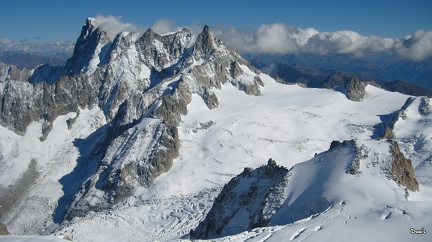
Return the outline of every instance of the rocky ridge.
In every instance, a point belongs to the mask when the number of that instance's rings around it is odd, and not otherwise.
[[[379,141],[333,141],[328,151],[316,155],[313,159],[300,163],[289,169],[276,165],[275,161],[269,160],[267,165],[254,169],[248,168],[228,182],[215,200],[211,209],[205,218],[190,234],[191,239],[212,239],[239,233],[261,227],[289,224],[310,217],[314,218],[328,210],[341,205],[345,205],[344,197],[340,197],[327,190],[333,182],[337,190],[339,186],[334,177],[354,183],[363,177],[374,176],[382,177],[383,182],[390,178],[395,182],[397,193],[402,194],[408,199],[409,191],[418,191],[418,184],[413,174],[413,168],[410,161],[405,158],[398,150],[397,144],[384,139]],[[306,174],[308,170],[311,174]]]
[[[268,164],[255,169],[249,168],[245,168],[243,172],[232,179],[224,187],[219,195],[215,200],[213,206],[203,221],[199,224],[197,228],[190,233],[191,238],[205,239],[220,235],[229,235],[234,234],[257,227],[265,227],[268,223],[275,212],[282,205],[284,198],[284,188],[287,184],[288,180],[288,169],[277,165],[274,160],[269,159]]]
[[[173,159],[177,156],[180,145],[177,127],[183,115],[187,114],[187,106],[193,93],[200,95],[209,108],[216,108],[218,104],[217,97],[212,90],[221,87],[224,83],[229,82],[248,94],[259,95],[262,83],[253,67],[236,52],[228,48],[219,40],[212,37],[207,25],[196,38],[186,29],[171,34],[161,35],[149,29],[143,34],[122,32],[118,34],[112,42],[94,18],[88,18],[75,45],[73,56],[69,59],[64,67],[41,66],[31,71],[18,69],[12,66],[2,65],[0,76],[0,124],[21,135],[25,134],[28,125],[33,122],[43,122],[41,141],[45,140],[52,128],[53,122],[58,116],[73,112],[79,114],[79,110],[97,106],[104,112],[107,124],[101,127],[85,141],[94,144],[91,151],[81,154],[80,159],[97,164],[90,175],[85,166],[78,166],[72,173],[64,176],[64,183],[72,176],[84,177],[81,185],[69,187],[64,185],[64,195],[60,200],[54,216],[56,222],[82,215],[89,210],[100,210],[122,201],[131,194],[139,186],[149,186],[155,177],[170,169]],[[69,120],[68,127],[73,126],[73,120]]]

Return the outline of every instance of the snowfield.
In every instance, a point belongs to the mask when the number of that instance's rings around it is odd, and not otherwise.
[[[261,74],[264,85],[261,96],[248,96],[230,84],[225,84],[221,90],[214,90],[220,102],[218,109],[209,110],[200,97],[196,94],[188,106],[188,114],[183,116],[179,130],[181,142],[180,154],[170,171],[158,177],[150,188],[140,188],[133,197],[109,211],[92,213],[59,226],[51,222],[46,224],[47,230],[58,236],[66,236],[76,241],[161,241],[188,240],[188,234],[205,216],[222,186],[246,167],[256,168],[272,157],[278,164],[289,168],[300,169],[298,181],[292,183],[292,196],[285,201],[288,205],[300,197],[315,193],[307,192],[307,187],[318,189],[335,204],[322,212],[287,224],[256,229],[216,240],[221,241],[326,241],[330,240],[351,241],[405,241],[409,240],[430,241],[430,235],[410,235],[410,228],[431,230],[432,224],[432,188],[425,185],[420,185],[420,192],[411,192],[408,201],[404,197],[404,192],[393,181],[385,179],[372,172],[363,174],[359,177],[349,175],[347,180],[341,178],[346,176],[337,160],[344,159],[345,154],[337,154],[329,167],[316,166],[314,161],[320,157],[320,153],[328,150],[332,140],[354,139],[373,147],[380,146],[369,139],[375,135],[377,124],[381,123],[380,116],[399,111],[409,96],[385,91],[371,86],[367,86],[367,98],[361,102],[350,101],[338,90],[308,89],[293,85],[284,85],[276,83],[268,76]],[[39,214],[34,213],[44,203],[39,201],[56,201],[62,194],[62,188],[57,181],[73,169],[78,152],[72,143],[74,139],[85,137],[105,122],[99,109],[81,111],[72,129],[67,129],[66,120],[77,115],[72,113],[58,118],[47,140],[42,143],[38,139],[41,134],[37,132],[36,123],[31,126],[24,137],[18,136],[1,127],[3,156],[17,156],[9,166],[10,172],[3,172],[1,177],[4,188],[10,181],[19,177],[10,175],[22,173],[28,165],[30,156],[37,159],[38,181],[21,203],[28,218],[19,220],[32,224]],[[18,234],[25,233],[26,224],[6,223],[10,232]],[[406,128],[404,135],[416,135],[417,128]],[[33,142],[21,143],[20,139],[32,137]],[[27,203],[36,204],[36,209],[23,207]],[[325,181],[333,182],[325,186],[316,186]],[[283,217],[276,222],[276,216],[274,224],[283,224]],[[397,128],[395,132],[401,134],[401,129]],[[45,157],[56,157],[54,161]]]

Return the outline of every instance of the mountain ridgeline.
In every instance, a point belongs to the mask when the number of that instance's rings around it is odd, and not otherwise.
[[[423,81],[424,85],[422,86],[416,84],[416,82],[411,82],[401,81],[397,79],[394,81],[386,81],[383,79],[377,77],[376,73],[365,71],[357,71],[328,69],[313,67],[313,65],[321,65],[325,66],[324,63],[315,63],[312,61],[301,64],[302,60],[296,60],[301,63],[286,64],[279,61],[271,62],[272,58],[270,57],[256,57],[250,61],[255,67],[270,75],[278,81],[287,84],[297,84],[313,88],[333,88],[342,85],[346,85],[350,78],[354,76],[359,80],[389,91],[397,92],[409,95],[420,96],[425,96],[432,97],[432,91],[428,82]],[[277,56],[273,57],[273,58],[277,60]],[[338,59],[342,57],[334,57]]]
[[[31,122],[43,122],[41,141],[47,138],[57,117],[75,111],[78,117],[80,110],[97,106],[103,111],[107,124],[99,128],[87,141],[94,144],[89,152],[81,154],[81,160],[95,164],[90,172],[87,166],[78,166],[72,173],[64,177],[65,181],[71,177],[84,177],[74,186],[63,186],[64,194],[54,215],[54,220],[58,222],[63,219],[86,214],[90,210],[98,211],[120,202],[133,193],[138,186],[148,187],[156,177],[170,169],[173,160],[178,154],[180,145],[177,128],[182,116],[187,113],[187,105],[191,100],[191,94],[198,94],[210,109],[218,107],[218,99],[212,90],[228,82],[250,95],[258,95],[263,84],[254,68],[236,52],[228,48],[219,40],[213,38],[207,25],[197,37],[186,29],[171,34],[161,35],[149,29],[141,35],[137,33],[120,32],[112,42],[106,32],[99,27],[96,19],[88,18],[83,26],[72,56],[63,67],[40,66],[32,71],[20,70],[15,67],[2,64],[0,78],[1,85],[0,112],[0,124],[22,136]],[[73,125],[73,120],[68,120],[69,127]],[[90,204],[90,200],[94,201],[97,193],[97,201]]]

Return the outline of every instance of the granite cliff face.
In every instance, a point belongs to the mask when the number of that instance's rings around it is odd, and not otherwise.
[[[212,37],[207,25],[198,36],[193,36],[187,28],[171,34],[161,35],[149,29],[143,34],[122,32],[111,41],[95,19],[88,18],[83,26],[72,56],[63,67],[40,66],[32,71],[20,70],[13,66],[1,65],[0,80],[0,124],[21,135],[25,134],[28,126],[33,122],[43,122],[41,142],[47,138],[57,117],[74,112],[76,117],[67,121],[69,130],[82,109],[97,107],[103,111],[107,123],[81,142],[92,144],[90,150],[82,148],[77,140],[76,147],[82,151],[73,172],[63,178],[63,192],[53,216],[56,222],[82,215],[91,210],[97,211],[121,202],[130,195],[140,186],[148,187],[156,177],[170,169],[174,158],[178,155],[180,145],[177,128],[182,116],[187,114],[187,106],[193,93],[199,94],[210,109],[218,107],[218,100],[213,90],[228,82],[250,95],[258,95],[263,84],[257,75],[258,71],[250,66],[239,54],[228,48],[220,41]],[[72,186],[65,183],[74,177],[80,177]],[[81,160],[94,165],[79,165]]]
[[[216,198],[212,208],[204,219],[195,230],[191,231],[191,238],[198,238],[203,239],[239,233],[257,227],[265,227],[284,201],[284,189],[287,185],[289,176],[288,169],[277,165],[275,161],[270,159],[267,165],[255,169],[247,168],[240,174],[232,179],[229,183],[225,185],[218,197]]]

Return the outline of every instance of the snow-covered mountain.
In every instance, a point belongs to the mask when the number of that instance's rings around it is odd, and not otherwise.
[[[33,70],[23,70],[4,64],[0,65],[0,168],[0,221],[12,235],[53,234],[70,238],[76,241],[144,241],[189,239],[191,230],[194,237],[205,238],[199,232],[211,217],[218,201],[223,201],[224,185],[239,174],[251,178],[238,190],[249,192],[254,199],[226,196],[230,202],[227,212],[239,208],[249,212],[241,214],[217,236],[230,235],[227,239],[240,240],[269,237],[275,240],[299,230],[299,226],[321,226],[319,230],[331,235],[347,219],[343,206],[350,207],[350,214],[359,217],[359,223],[348,230],[370,222],[365,233],[376,232],[382,236],[393,225],[401,232],[388,236],[398,236],[411,228],[427,230],[432,224],[426,211],[431,211],[432,192],[429,186],[432,179],[429,142],[431,138],[431,110],[428,97],[414,97],[386,91],[351,78],[345,85],[332,89],[314,89],[282,84],[255,69],[237,53],[212,36],[207,25],[197,37],[186,29],[163,35],[147,30],[144,34],[121,32],[112,41],[95,19],[89,17],[84,24],[73,54],[64,67],[40,66]],[[312,216],[306,211],[313,200],[326,201]],[[356,140],[351,143],[326,151],[333,140]],[[309,238],[313,242],[316,238],[304,228],[291,239]],[[270,162],[267,168],[258,168],[271,157],[285,169]],[[378,212],[394,214],[386,219],[375,219]],[[347,173],[347,164],[357,164],[352,171]],[[363,150],[365,155],[358,158],[358,150]],[[366,198],[366,203],[355,202]],[[431,237],[418,235],[420,239]],[[342,233],[341,239],[349,235]]]
[[[271,159],[268,164],[251,171],[247,169],[242,173],[234,178],[224,187],[207,216],[191,234],[196,238],[214,238],[230,235],[232,240],[265,241],[344,241],[348,240],[363,241],[409,241],[413,238],[408,227],[421,229],[432,222],[429,211],[417,213],[417,208],[426,209],[425,202],[431,202],[413,192],[418,189],[409,160],[404,159],[396,152],[398,144],[383,140],[368,140],[332,142],[330,149],[305,162],[294,165],[289,171],[285,168],[277,166]],[[414,237],[416,241],[427,241],[431,237]],[[400,173],[394,170],[395,166],[408,168]],[[409,183],[403,184],[398,180],[402,176]],[[275,179],[271,179],[272,183],[267,182],[269,174],[274,175]],[[357,234],[356,238],[352,238],[353,234]],[[375,233],[369,233],[375,229]]]

